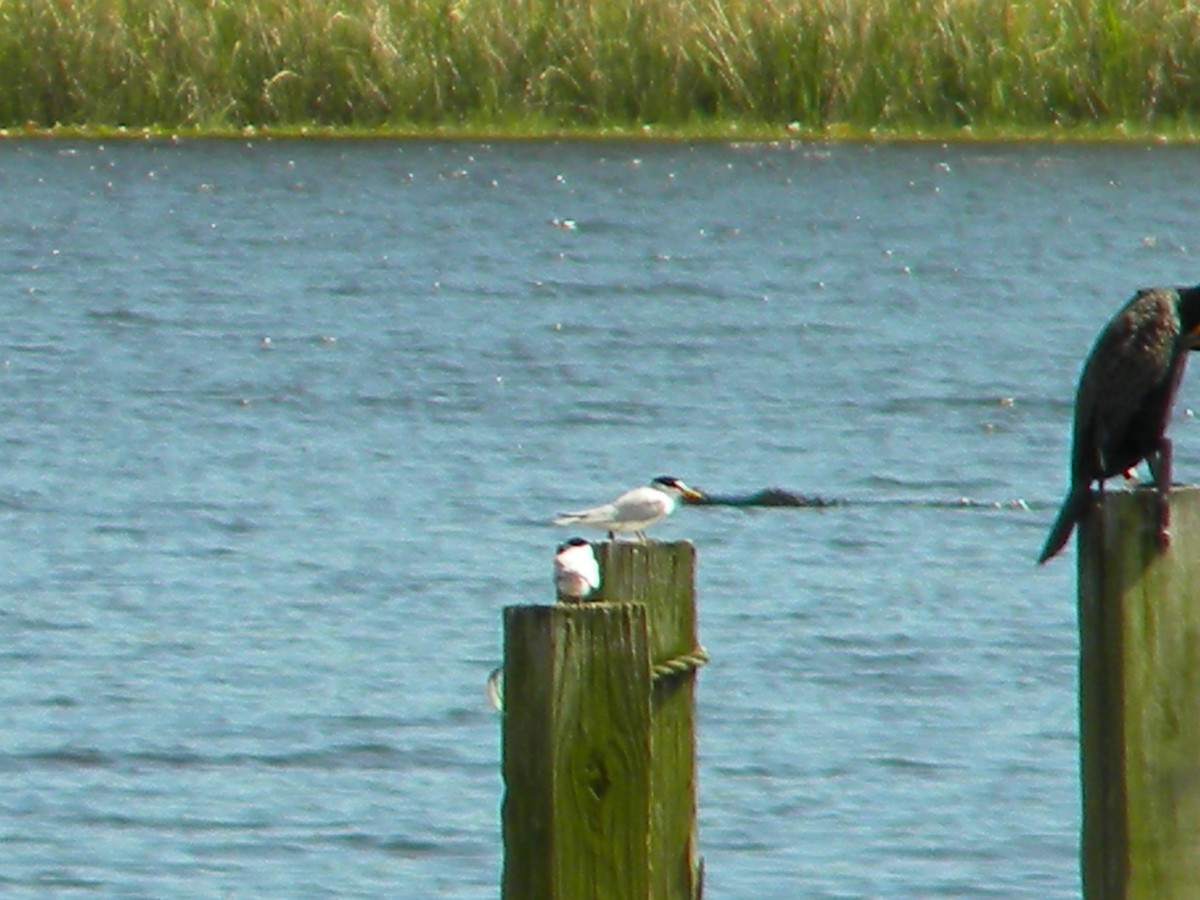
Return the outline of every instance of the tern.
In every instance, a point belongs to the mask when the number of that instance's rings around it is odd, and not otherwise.
[[[644,530],[672,513],[682,499],[697,500],[704,498],[701,493],[692,489],[674,477],[660,476],[647,485],[630,490],[608,503],[588,509],[561,514],[552,521],[559,525],[582,525],[606,530],[612,540],[616,533],[632,533],[641,540],[645,540]]]
[[[592,545],[583,538],[575,537],[562,544],[557,548],[554,560],[554,576],[556,589],[559,599],[568,602],[581,602],[600,587],[601,578],[599,566]]]
[[[1138,292],[1101,331],[1082,369],[1076,397],[1069,491],[1037,561],[1044,563],[1062,549],[1075,526],[1087,512],[1093,482],[1099,482],[1102,492],[1105,479],[1129,471],[1145,459],[1159,491],[1158,541],[1161,548],[1170,544],[1168,491],[1171,483],[1171,442],[1165,435],[1171,409],[1182,377],[1188,352],[1200,348],[1200,287],[1149,288]]]

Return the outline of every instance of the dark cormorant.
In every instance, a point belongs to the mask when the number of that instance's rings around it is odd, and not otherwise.
[[[1142,289],[1116,314],[1099,335],[1084,366],[1077,390],[1069,491],[1038,560],[1043,563],[1060,551],[1087,508],[1092,483],[1098,480],[1103,491],[1103,480],[1131,469],[1146,459],[1159,491],[1159,542],[1164,548],[1169,542],[1169,510],[1167,493],[1171,483],[1171,443],[1164,433],[1185,365],[1187,351],[1200,348],[1200,287]]]

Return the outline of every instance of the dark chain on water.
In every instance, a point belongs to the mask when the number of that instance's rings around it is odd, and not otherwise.
[[[692,652],[653,665],[651,669],[652,683],[656,684],[665,679],[675,677],[696,671],[709,662],[709,655],[703,646],[697,646]],[[499,666],[492,670],[488,677],[486,691],[490,703],[498,712],[503,712],[503,690],[502,685],[503,667]]]

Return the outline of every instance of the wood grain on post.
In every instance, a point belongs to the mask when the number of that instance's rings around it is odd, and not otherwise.
[[[691,900],[700,893],[701,875],[697,858],[695,672],[685,676],[657,680],[654,691],[651,740],[653,805],[651,829],[652,899],[657,900]],[[645,604],[649,620],[650,656],[653,664],[692,653],[698,646],[695,582],[696,552],[691,542],[656,543],[607,543],[600,546],[599,557],[604,575],[603,599]]]
[[[1083,812],[1082,858],[1085,900],[1192,900],[1200,893],[1200,488],[1188,486],[1171,490],[1172,545],[1163,553],[1157,544],[1157,496],[1154,490],[1111,491],[1094,501],[1079,530],[1080,699]]]
[[[655,666],[696,652],[695,551],[691,544],[625,543],[597,545],[604,584],[591,602],[556,606],[517,606],[505,608],[503,771],[504,900],[610,900],[697,900],[702,878],[696,857],[694,669],[655,677]]]
[[[559,900],[649,897],[650,713],[650,676],[645,609],[632,604],[590,604],[567,607],[525,606],[505,608],[505,700],[502,767],[506,790],[502,815],[505,850],[502,896],[508,900]]]

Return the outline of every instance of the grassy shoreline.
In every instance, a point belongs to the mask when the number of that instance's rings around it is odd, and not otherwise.
[[[1199,140],[1200,122],[1200,0],[1023,0],[1001,5],[985,0],[0,0],[0,136],[130,137],[271,135],[280,137],[591,138],[766,140]]]
[[[702,127],[624,128],[550,127],[541,123],[531,126],[385,126],[367,129],[348,126],[300,126],[186,127],[182,128],[85,125],[41,127],[28,124],[19,128],[0,128],[0,142],[19,140],[136,141],[329,140],[370,142],[379,140],[503,142],[519,143],[523,141],[701,143],[705,142],[783,144],[794,143],[1075,144],[1200,145],[1200,133],[1191,128],[1153,129],[1131,129],[1122,125],[1043,129],[1013,129],[1009,128],[940,130],[872,129],[833,128],[820,131],[795,131],[764,125],[747,126],[737,123],[710,123]]]

